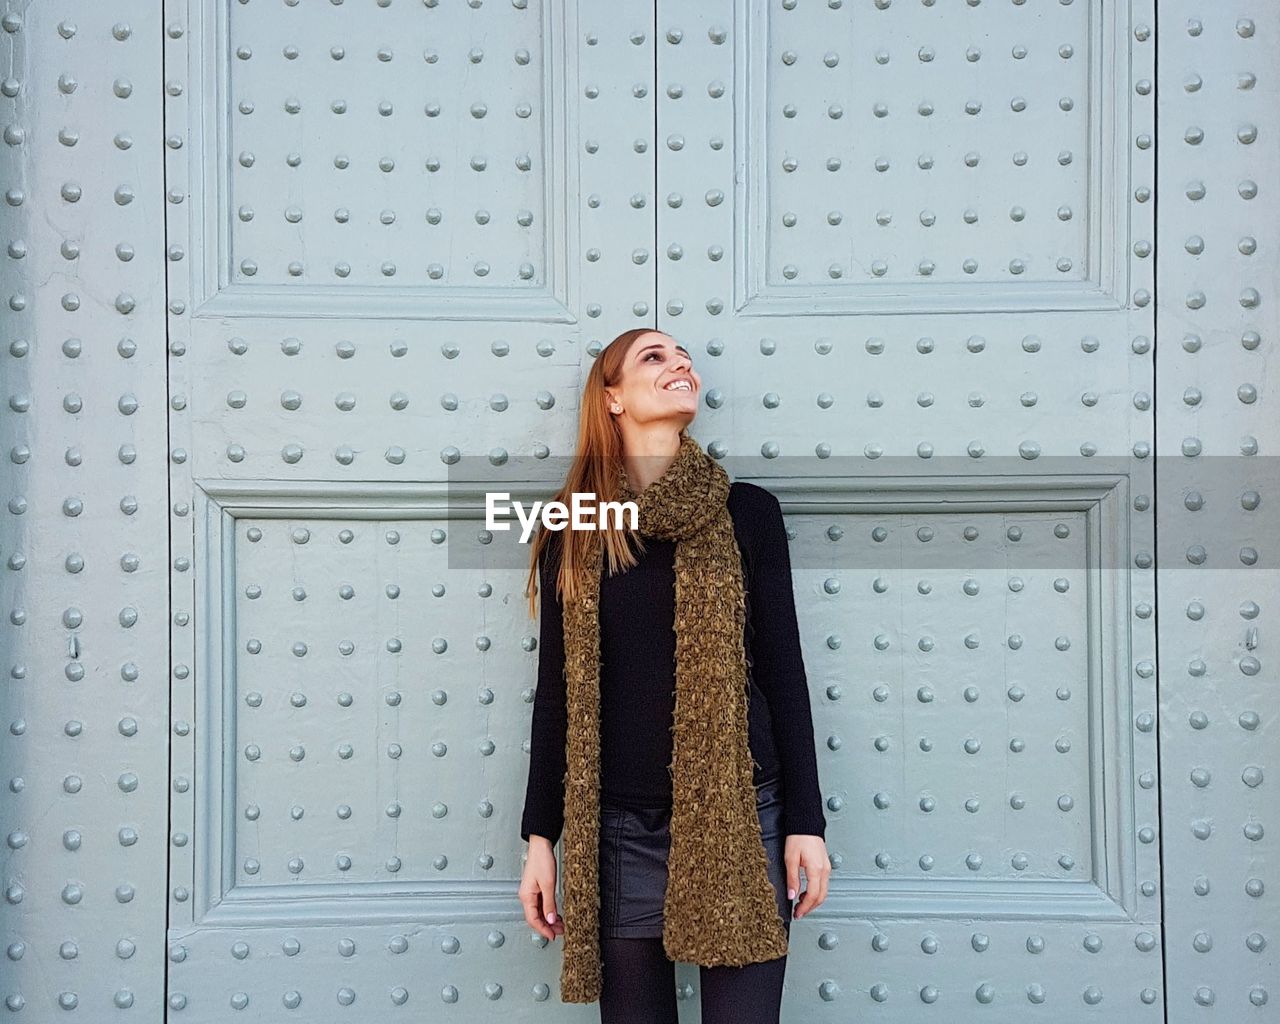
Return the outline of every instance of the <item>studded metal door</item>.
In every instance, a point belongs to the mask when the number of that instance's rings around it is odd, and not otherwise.
[[[786,510],[835,874],[824,909],[794,930],[787,982],[791,1019],[918,1021],[939,1013],[956,1020],[1157,1021],[1163,1016],[1154,620],[1134,610],[1153,604],[1152,519],[1152,211],[1154,53],[1150,1],[947,4],[723,0],[694,4],[659,4],[658,74],[659,324],[699,353],[711,385],[698,426],[713,450],[774,490]]]
[[[263,4],[195,1],[169,4],[166,107],[172,464],[174,661],[190,668],[175,679],[168,1002],[174,1020],[415,1020],[511,1013],[512,1002],[557,1014],[558,945],[538,953],[518,912],[518,809],[525,779],[536,631],[514,584],[446,563],[444,538],[478,532],[476,521],[451,520],[443,483],[460,455],[544,455],[572,450],[584,347],[607,332],[651,322],[653,295],[653,10],[639,3],[481,2]]]
[[[659,324],[695,352],[707,389],[694,432],[739,476],[759,478],[784,501],[835,874],[827,904],[793,926],[784,1020],[1270,1022],[1277,985],[1274,823],[1275,680],[1265,645],[1280,595],[1274,553],[1279,423],[1266,385],[1280,330],[1275,182],[1280,164],[1280,14],[1273,4],[1228,8],[1182,0],[701,0],[697,3],[576,0],[44,0],[0,4],[5,230],[0,471],[4,689],[3,1004],[22,1020],[596,1020],[596,1009],[559,1003],[560,948],[529,933],[514,897],[537,644],[514,578],[445,564],[444,542],[479,550],[483,531],[448,510],[443,482],[467,455],[495,464],[571,453],[580,385],[598,344],[633,324]],[[697,969],[677,967],[682,1020],[699,1020]]]

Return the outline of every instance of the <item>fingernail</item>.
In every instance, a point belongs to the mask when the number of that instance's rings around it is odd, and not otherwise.
[[[549,923],[554,923],[556,918],[556,914],[554,912],[550,912],[547,917]]]
[[[795,889],[788,889],[788,899],[794,900],[796,896]]]

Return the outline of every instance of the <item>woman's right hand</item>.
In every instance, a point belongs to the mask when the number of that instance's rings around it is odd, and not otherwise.
[[[529,848],[519,890],[519,897],[523,906],[525,919],[533,929],[546,938],[553,941],[555,936],[564,933],[564,924],[556,912],[555,895],[557,876],[557,867],[553,844],[546,837],[530,835]]]

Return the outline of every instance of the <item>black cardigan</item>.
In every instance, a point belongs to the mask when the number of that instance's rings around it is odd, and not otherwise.
[[[600,599],[601,690],[601,803],[630,807],[670,807],[675,673],[674,542],[647,538],[638,565],[617,576],[602,573]],[[825,820],[819,788],[811,711],[796,617],[788,544],[780,503],[768,490],[746,481],[733,482],[727,503],[745,565],[749,618],[744,640],[749,659],[749,741],[756,785],[781,774],[784,791],[784,833],[825,836]],[[529,773],[521,829],[524,841],[536,833],[556,843],[562,831],[567,728],[562,606],[554,591],[560,536],[553,534],[540,557],[541,618],[537,685],[532,720]]]

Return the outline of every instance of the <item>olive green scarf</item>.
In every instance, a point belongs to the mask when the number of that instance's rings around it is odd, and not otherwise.
[[[742,563],[727,504],[729,475],[684,431],[678,453],[664,475],[636,496],[621,474],[622,499],[637,501],[639,534],[675,541],[676,669],[672,774],[673,792],[663,939],[668,958],[703,965],[742,965],[777,958],[788,953],[788,939],[772,888],[757,810],[748,733]],[[599,938],[600,657],[598,612],[603,546],[595,543],[595,570],[588,565],[581,597],[564,608],[567,723],[561,911],[564,925],[561,1001],[591,1003],[599,998],[602,978]]]

